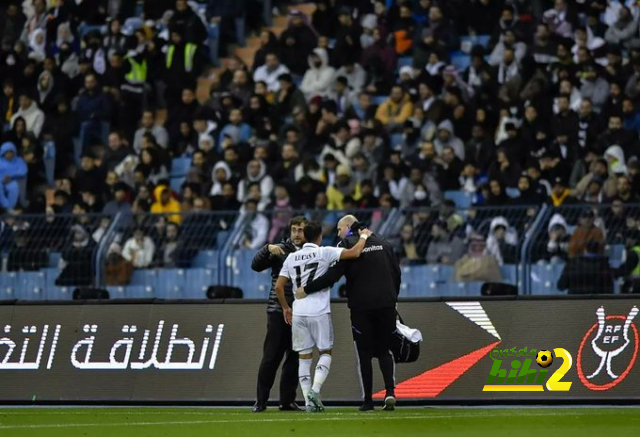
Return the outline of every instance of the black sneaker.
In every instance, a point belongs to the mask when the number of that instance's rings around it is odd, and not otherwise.
[[[396,400],[394,396],[390,395],[385,397],[384,403],[384,407],[381,409],[384,411],[393,411],[395,410]]]
[[[252,411],[252,412],[257,413],[259,413],[264,411],[267,409],[267,405],[262,403],[257,403],[253,406]]]
[[[359,411],[364,412],[368,411],[372,411],[374,410],[374,406],[373,402],[365,402],[364,404],[359,407]]]
[[[279,410],[282,411],[305,411],[299,407],[295,402],[292,402],[287,404],[281,405],[279,406]]]

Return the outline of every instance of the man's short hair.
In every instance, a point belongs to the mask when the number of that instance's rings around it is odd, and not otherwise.
[[[290,228],[293,226],[302,226],[307,224],[307,218],[301,215],[300,216],[296,216],[291,219],[288,227]]]
[[[304,232],[305,240],[308,242],[315,242],[322,234],[322,227],[319,223],[312,221],[305,223]]]

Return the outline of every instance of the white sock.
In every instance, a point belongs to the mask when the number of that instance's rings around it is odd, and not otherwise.
[[[305,405],[309,405],[309,401],[307,399],[308,392],[310,391],[312,383],[311,380],[311,371],[312,359],[299,359],[299,368],[298,372],[299,376],[299,381],[303,394],[305,402]]]
[[[314,377],[313,386],[313,392],[320,393],[323,384],[328,376],[332,359],[332,355],[324,354],[320,356],[317,364]]]

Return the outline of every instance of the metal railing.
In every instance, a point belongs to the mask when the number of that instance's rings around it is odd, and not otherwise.
[[[0,222],[0,247],[3,257],[0,287],[2,298],[33,298],[44,299],[58,297],[76,287],[113,287],[125,297],[153,296],[202,298],[208,286],[221,285],[241,287],[247,297],[266,297],[270,283],[267,271],[259,275],[251,270],[251,260],[258,249],[268,242],[277,242],[288,236],[288,221],[297,214],[320,222],[324,229],[324,246],[337,243],[336,223],[345,212],[321,210],[298,211],[286,209],[276,211],[246,212],[194,212],[167,214],[119,214],[114,216],[88,214],[5,215]],[[631,268],[624,273],[619,270],[633,247],[640,245],[640,205],[626,205],[616,202],[612,205],[574,205],[557,208],[547,205],[532,207],[480,207],[458,208],[447,202],[438,208],[382,209],[349,211],[392,244],[403,269],[403,288],[411,296],[465,293],[478,293],[480,282],[487,282],[484,276],[464,278],[456,273],[465,257],[490,256],[499,271],[496,282],[505,282],[517,286],[520,294],[558,294],[558,280],[570,261],[584,255],[589,246],[607,260],[617,293],[624,279],[629,279]]]

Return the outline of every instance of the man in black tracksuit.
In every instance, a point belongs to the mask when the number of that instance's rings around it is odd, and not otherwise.
[[[384,380],[386,392],[384,410],[393,410],[395,405],[395,393],[394,360],[390,348],[393,334],[396,329],[396,304],[401,282],[401,273],[398,261],[391,244],[379,235],[373,234],[367,241],[360,258],[350,261],[340,261],[325,274],[298,291],[298,298],[331,286],[345,274],[348,305],[351,311],[352,332],[356,345],[364,395],[364,402],[359,410],[364,411],[373,410],[372,392],[373,384],[372,358],[377,357]],[[353,216],[347,215],[338,222],[338,235],[342,240],[339,246],[347,248],[353,247],[358,241],[357,219]]]
[[[287,411],[302,411],[295,402],[298,379],[298,354],[292,350],[292,335],[291,326],[285,322],[282,309],[277,299],[275,288],[275,284],[283,264],[289,254],[300,249],[305,242],[303,232],[306,219],[301,216],[292,218],[289,224],[290,238],[280,244],[274,245],[270,244],[263,247],[255,256],[252,262],[252,269],[258,273],[271,267],[272,280],[267,309],[267,330],[263,350],[263,356],[258,373],[257,390],[257,399],[253,409],[254,413],[266,410],[270,392],[275,380],[276,374],[284,356],[285,360],[282,366],[280,385],[280,410]],[[290,306],[293,301],[293,293],[290,283],[285,289],[285,296]]]

